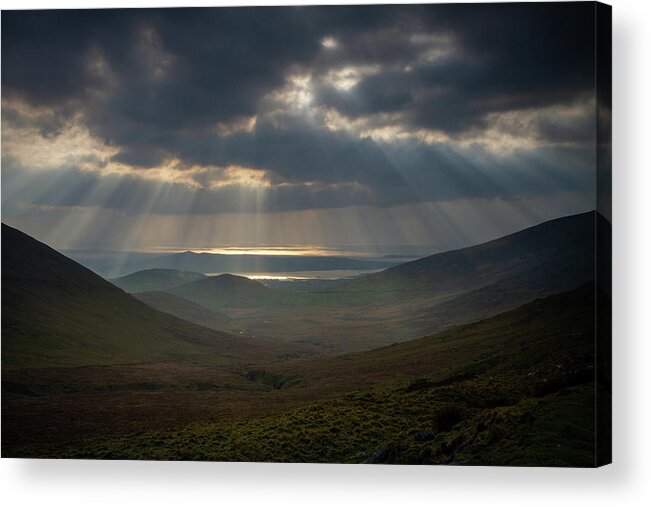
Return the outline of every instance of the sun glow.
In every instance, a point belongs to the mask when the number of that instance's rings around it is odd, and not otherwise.
[[[330,71],[323,77],[324,81],[337,89],[341,91],[349,91],[355,86],[364,78],[371,75],[379,73],[382,69],[381,65],[364,65],[360,66],[347,66]]]
[[[339,43],[335,38],[331,36],[327,36],[321,40],[321,44],[324,48],[329,49],[335,49],[339,47]]]
[[[220,175],[220,178],[214,181],[210,184],[210,188],[216,189],[232,185],[236,185],[248,187],[260,187],[267,188],[271,186],[268,176],[266,171],[258,169],[232,165],[223,169]]]

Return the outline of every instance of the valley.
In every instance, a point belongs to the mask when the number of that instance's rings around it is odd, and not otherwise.
[[[590,214],[532,228],[495,242],[419,260],[371,275],[308,292],[287,290],[232,275],[210,277],[161,269],[116,281],[135,293],[133,297],[53,250],[3,225],[3,261],[2,456],[74,457],[128,459],[182,459],[396,463],[507,464],[590,466],[596,464],[594,395],[608,384],[595,378],[594,339],[595,284],[585,266],[590,266],[590,236],[578,234]]]
[[[594,212],[553,221],[477,246],[430,256],[368,275],[339,281],[313,290],[283,288],[279,285],[232,275],[211,276],[161,289],[208,309],[227,315],[231,320],[220,329],[247,336],[310,345],[323,354],[337,354],[367,350],[441,331],[503,312],[537,298],[572,289],[594,278]],[[129,286],[129,292],[148,290],[151,282]],[[158,286],[164,285],[171,273],[184,273],[165,270]],[[137,272],[130,277],[156,275],[156,270]]]

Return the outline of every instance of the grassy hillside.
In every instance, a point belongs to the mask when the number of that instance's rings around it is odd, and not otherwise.
[[[332,291],[337,293],[350,292],[356,293],[371,292],[377,297],[406,292],[418,298],[418,292],[460,293],[490,284],[505,277],[512,278],[517,275],[531,276],[532,269],[536,268],[540,270],[549,263],[568,270],[564,274],[572,277],[570,282],[574,288],[576,278],[582,283],[593,277],[593,264],[582,270],[583,262],[594,257],[595,232],[594,228],[595,212],[589,212],[549,221],[510,235],[472,247],[437,254],[399,265],[349,282],[336,287]],[[548,273],[540,272],[541,278]]]
[[[223,330],[231,323],[232,319],[226,315],[206,308],[179,296],[166,292],[142,292],[133,294],[136,298],[155,309],[175,316],[192,323],[212,329]]]
[[[127,292],[132,293],[156,291],[161,291],[199,280],[206,277],[202,273],[187,271],[183,271],[168,269],[151,269],[136,272],[119,278],[110,280],[113,284]]]
[[[276,375],[294,375],[302,380],[296,385],[308,390],[317,385],[321,392],[330,388],[334,394],[340,388],[364,386],[384,380],[409,379],[421,375],[428,376],[436,372],[444,377],[463,366],[477,361],[493,366],[490,361],[499,361],[505,369],[515,371],[521,368],[523,360],[534,362],[545,356],[560,358],[562,354],[574,354],[594,363],[591,357],[594,346],[594,281],[575,290],[537,300],[502,314],[448,331],[368,351],[335,357],[284,363],[269,370]]]
[[[271,344],[263,342],[259,344],[224,333],[207,329],[155,310],[119,289],[87,269],[32,238],[3,224],[2,231],[2,369],[111,364],[187,356],[205,357],[216,355],[228,362],[227,355],[250,357],[275,353]]]
[[[167,290],[169,292],[211,309],[220,308],[275,305],[288,296],[276,291],[256,281],[245,277],[228,274],[213,276]]]
[[[554,466],[595,466],[594,400],[596,392],[605,388],[595,386],[594,339],[594,283],[574,291],[540,300],[493,318],[444,333],[372,351],[329,359],[280,362],[248,373],[248,378],[265,378],[272,389],[245,399],[253,411],[164,430],[70,440],[66,445],[25,446],[19,453],[59,457],[157,459],[177,459],[373,463],[431,463]]]

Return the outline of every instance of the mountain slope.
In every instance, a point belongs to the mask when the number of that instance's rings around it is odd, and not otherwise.
[[[181,271],[170,269],[150,269],[136,272],[119,278],[110,280],[113,284],[129,293],[133,293],[155,291],[163,291],[167,289],[196,281],[206,277],[202,273],[187,271]]]
[[[413,337],[450,328],[457,325],[492,316],[538,298],[574,289],[595,277],[595,212],[590,212],[553,220],[495,240],[469,248],[433,255],[348,282],[325,292],[336,293],[341,300],[360,300],[365,311],[380,316],[390,313],[412,331],[406,334]]]
[[[542,276],[548,276],[539,268],[553,262],[557,269],[567,269],[561,274],[570,276],[575,271],[572,282],[574,287],[594,277],[595,215],[595,211],[581,214],[555,219],[510,235],[475,246],[433,255],[390,268],[379,273],[371,274],[341,285],[333,290],[355,292],[375,291],[379,294],[386,294],[408,292],[417,296],[419,292],[459,293],[485,286],[505,278],[512,278],[517,275],[530,276],[532,269],[539,269]]]
[[[228,325],[231,320],[227,315],[206,308],[179,296],[166,292],[158,292],[153,291],[147,292],[135,293],[134,296],[141,301],[155,309],[175,316],[182,319],[211,329],[222,330]]]
[[[275,304],[284,296],[256,281],[245,277],[227,274],[204,278],[200,280],[177,287],[171,288],[167,292],[177,295],[211,309],[219,308]]]
[[[212,354],[248,357],[274,353],[273,345],[263,342],[243,341],[235,336],[207,329],[155,310],[78,264],[45,245],[17,230],[2,224],[2,366],[4,370],[16,368],[37,368],[53,366],[73,366],[174,358],[187,355],[207,357]]]
[[[578,347],[587,354],[586,358],[593,356],[595,323],[595,282],[591,281],[573,290],[538,299],[486,319],[439,333],[367,351],[328,358],[282,364],[272,370],[275,374],[294,374],[301,378],[305,387],[317,386],[322,390],[325,382],[333,386],[360,385],[385,379],[406,378],[444,372],[476,360],[499,356],[505,348],[518,350],[518,360],[533,353],[540,356],[553,355],[563,350]],[[502,367],[514,368],[517,362],[515,355]]]
[[[432,305],[426,305],[410,313],[416,333],[421,334],[429,332],[433,329],[444,329],[467,321],[468,317],[474,320],[482,319],[513,308],[534,299],[574,289],[594,277],[594,251],[586,244],[584,249],[575,249],[540,262],[531,263],[527,270],[514,271],[514,275],[505,277],[495,282]],[[425,326],[419,327],[418,322],[422,322]]]

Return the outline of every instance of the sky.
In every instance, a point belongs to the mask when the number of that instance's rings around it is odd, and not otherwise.
[[[594,5],[590,3],[519,4],[39,11],[2,12],[2,220],[60,249],[150,250],[237,247],[427,245],[437,251],[475,244],[549,219],[595,209],[595,120]]]

